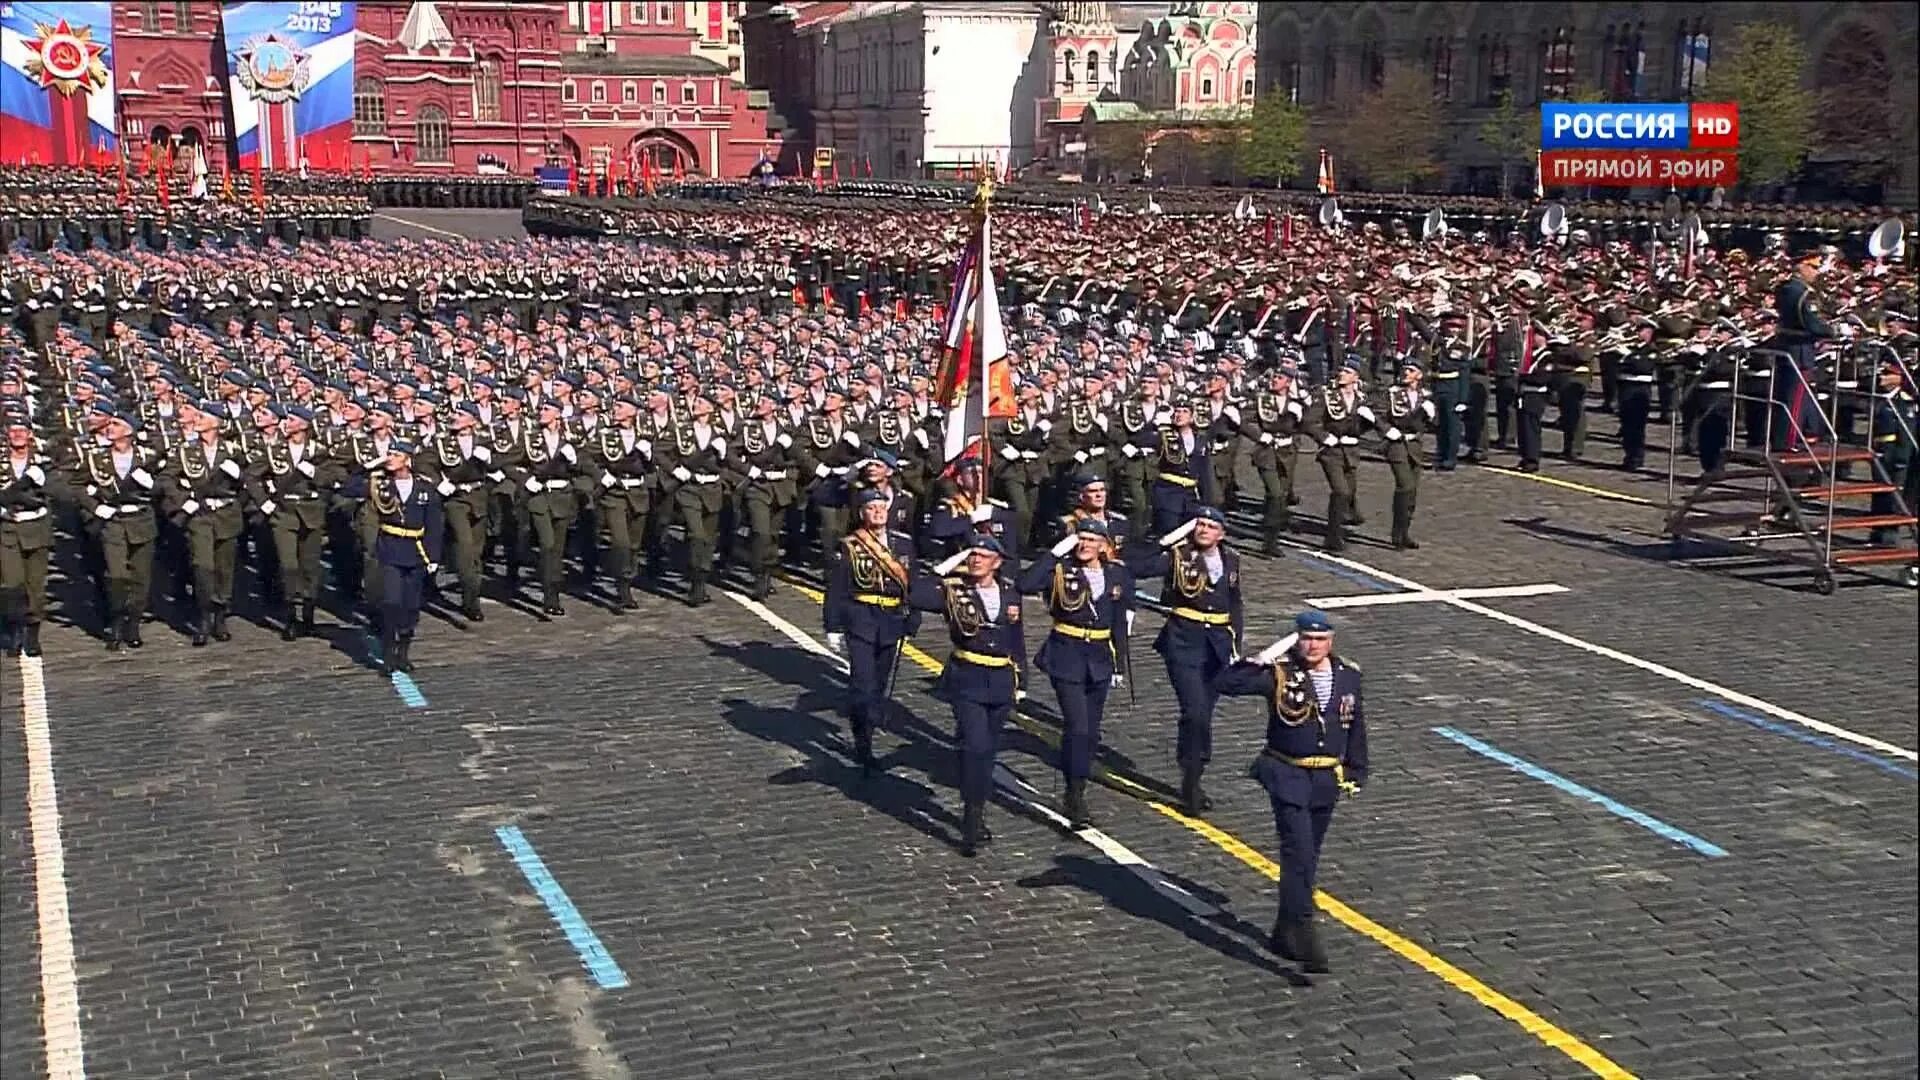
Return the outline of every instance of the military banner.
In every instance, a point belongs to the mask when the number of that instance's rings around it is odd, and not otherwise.
[[[222,12],[222,30],[228,58],[234,139],[242,168],[251,168],[255,159],[266,170],[294,170],[304,162],[346,161],[352,131],[355,3],[336,0],[225,3]]]
[[[0,163],[88,166],[104,160],[117,147],[110,2],[27,2],[23,0],[0,0]]]

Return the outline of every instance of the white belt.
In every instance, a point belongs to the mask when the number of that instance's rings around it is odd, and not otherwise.
[[[1761,369],[1746,372],[1748,378],[1755,379],[1760,379],[1771,378],[1771,369]]]
[[[1848,390],[1857,389],[1860,384],[1856,381],[1848,380],[1850,381],[1838,381],[1834,384],[1837,388]]]
[[[136,513],[142,510],[146,510],[151,508],[150,504],[138,502],[129,502],[116,505],[119,512],[127,512]]]
[[[1291,446],[1293,442],[1293,436],[1289,435],[1285,436],[1276,436],[1271,439],[1270,445],[1276,447]]]
[[[9,512],[5,520],[24,522],[36,520],[45,517],[49,514],[49,510],[45,507],[33,510]]]
[[[312,501],[321,497],[317,494],[286,494],[277,496],[277,501],[286,502],[297,502]]]
[[[785,470],[763,470],[760,475],[759,479],[765,481],[782,481],[788,478],[788,472]]]
[[[721,478],[718,474],[700,474],[696,473],[692,475],[695,482],[703,484],[709,484],[719,482]]]
[[[233,499],[215,498],[210,498],[203,501],[203,506],[209,509],[216,510],[221,509],[235,501]]]
[[[1619,381],[1646,383],[1650,383],[1655,381],[1655,376],[1651,375],[1621,375]]]
[[[1703,389],[1716,390],[1730,389],[1731,383],[1727,381],[1717,381],[1713,382],[1704,382],[1698,385]]]
[[[1339,445],[1346,446],[1358,445],[1359,441],[1358,437],[1348,436],[1341,436],[1339,439]]]
[[[1217,453],[1227,451],[1232,444],[1232,440],[1218,440],[1214,442],[1211,447],[1212,451]]]
[[[549,480],[544,483],[545,489],[549,491],[563,490],[571,486],[571,481],[567,480]]]
[[[1022,460],[1036,460],[1039,456],[1039,452],[1022,450],[1017,452]]]
[[[485,482],[467,482],[455,484],[457,491],[464,493],[469,493],[485,486]]]
[[[618,478],[618,482],[621,487],[628,490],[644,485],[647,481],[643,478]]]

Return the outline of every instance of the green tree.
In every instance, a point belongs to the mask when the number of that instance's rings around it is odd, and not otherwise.
[[[1513,165],[1530,157],[1538,144],[1540,125],[1537,110],[1517,108],[1511,90],[1502,90],[1496,110],[1482,123],[1478,133],[1479,140],[1493,152],[1501,168],[1500,193],[1503,198],[1511,192],[1510,170]]]
[[[1089,155],[1099,163],[1102,175],[1109,178],[1127,178],[1141,173],[1146,155],[1148,127],[1144,121],[1116,119],[1095,123],[1089,143]]]
[[[1239,171],[1248,178],[1271,178],[1277,187],[1283,187],[1300,173],[1308,126],[1306,111],[1275,90],[1257,99],[1248,117],[1242,124],[1243,131],[1235,147]]]
[[[1750,23],[1735,28],[1725,61],[1715,64],[1711,76],[1714,98],[1738,102],[1740,110],[1739,155],[1740,181],[1751,188],[1785,182],[1799,170],[1809,151],[1818,96],[1802,86],[1807,59],[1795,30],[1773,23]]]
[[[1348,118],[1347,152],[1352,170],[1365,177],[1374,188],[1408,190],[1417,182],[1440,172],[1435,152],[1442,122],[1429,79],[1417,70],[1399,65],[1388,72],[1381,86],[1360,96]]]

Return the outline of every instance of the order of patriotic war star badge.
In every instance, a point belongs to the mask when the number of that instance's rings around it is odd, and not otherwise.
[[[274,104],[297,100],[309,85],[311,78],[309,54],[294,42],[276,33],[267,33],[248,40],[239,53],[241,83],[256,100]]]
[[[24,66],[27,74],[42,86],[70,96],[83,88],[90,91],[108,86],[110,75],[101,57],[107,46],[93,40],[91,26],[73,27],[65,18],[54,25],[35,24],[35,40],[26,43],[30,53]]]

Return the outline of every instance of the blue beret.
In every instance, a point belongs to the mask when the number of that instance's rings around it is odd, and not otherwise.
[[[414,443],[401,437],[390,441],[388,448],[388,453],[397,453],[411,455],[415,452]]]
[[[396,406],[393,402],[384,400],[370,403],[366,406],[369,412],[382,413],[397,418]]]
[[[209,399],[204,399],[197,402],[195,407],[202,412],[213,414],[222,414],[224,410],[222,403]]]
[[[898,469],[900,462],[898,456],[885,449],[876,449],[871,456],[872,460],[886,466],[890,469]]]
[[[484,418],[478,404],[471,402],[462,402],[457,408],[458,411],[471,416],[476,420],[483,420]]]
[[[982,534],[976,537],[970,545],[971,550],[987,552],[998,556],[1005,557],[1007,553],[1005,548],[999,540],[989,535]]]
[[[234,369],[230,369],[222,374],[221,380],[242,388],[250,387],[251,382],[244,373]]]
[[[1195,519],[1210,522],[1224,528],[1228,525],[1225,515],[1219,508],[1203,504],[1196,510]]]
[[[885,501],[887,497],[885,493],[873,488],[864,488],[853,494],[852,503],[856,510],[872,503]]]
[[[1094,473],[1079,473],[1073,479],[1073,487],[1083,490],[1093,486],[1105,486],[1106,482],[1104,478]]]
[[[314,420],[314,415],[312,410],[304,406],[294,405],[287,407],[284,411],[285,417],[297,419],[310,423]]]
[[[1300,634],[1331,634],[1334,628],[1330,618],[1325,612],[1315,609],[1310,609],[1297,614],[1295,620],[1295,631]]]
[[[1106,538],[1110,536],[1110,531],[1106,523],[1100,519],[1092,517],[1083,517],[1078,522],[1075,529],[1076,535],[1091,535]]]
[[[1362,359],[1356,354],[1349,354],[1345,359],[1342,365],[1344,369],[1351,370],[1358,372],[1362,371],[1363,367]]]
[[[509,386],[501,392],[504,398],[525,403],[527,396],[525,390],[521,387],[517,386]]]

